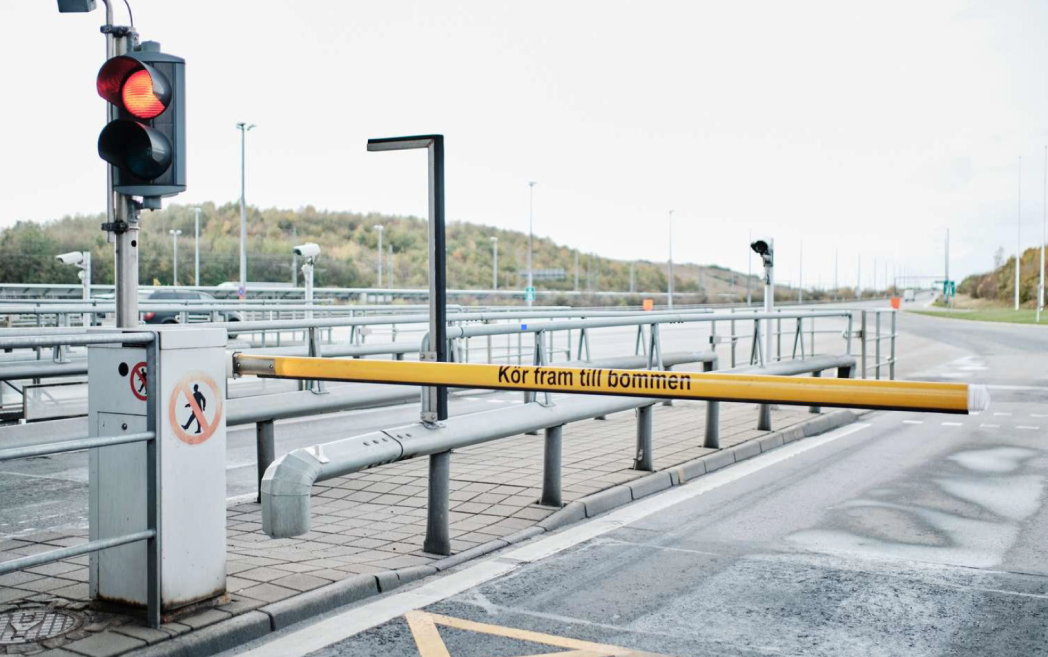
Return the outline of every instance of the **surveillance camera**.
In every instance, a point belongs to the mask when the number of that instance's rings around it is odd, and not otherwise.
[[[771,239],[759,239],[752,242],[750,246],[752,250],[762,257],[765,266],[772,266],[774,253],[773,242]]]
[[[321,250],[318,244],[314,243],[307,243],[293,247],[293,252],[297,255],[312,258],[319,256]]]
[[[56,259],[64,264],[73,265],[81,265],[84,260],[83,252],[70,252],[62,254],[56,256]]]

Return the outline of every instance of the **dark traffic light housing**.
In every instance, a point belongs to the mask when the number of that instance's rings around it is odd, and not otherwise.
[[[97,88],[99,95],[117,109],[116,118],[108,123],[98,138],[98,155],[113,166],[113,190],[129,196],[149,198],[172,196],[186,190],[185,61],[181,58],[161,52],[157,42],[144,42],[136,50],[107,60],[98,73]]]

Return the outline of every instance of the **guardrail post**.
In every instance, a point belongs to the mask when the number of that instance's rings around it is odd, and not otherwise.
[[[562,507],[561,481],[562,461],[562,435],[563,425],[545,428],[544,468],[543,475],[543,486],[540,504],[545,506]]]
[[[719,438],[719,401],[708,400],[706,403],[706,426],[703,447],[708,448],[716,449],[720,447]],[[715,371],[716,363],[712,362],[707,362],[702,365],[705,372]]]
[[[663,406],[668,406],[672,407],[673,405],[673,400],[671,399],[665,399],[662,403]],[[668,366],[664,368],[668,372],[672,371],[672,366]]]
[[[158,418],[162,416],[162,406],[159,380],[160,342],[159,334],[153,333],[154,339],[146,348],[146,429],[153,434],[154,438],[146,443],[146,463],[147,473],[146,482],[147,528],[155,533],[147,542],[147,591],[146,595],[147,623],[151,628],[159,629],[162,619],[161,556],[162,535],[160,523],[161,507],[160,502],[161,470],[158,455],[160,432]]]
[[[898,311],[893,311],[891,315],[890,357],[889,370],[890,380],[895,380],[896,346],[897,328],[896,320],[897,320]]]
[[[812,406],[808,409],[810,413],[815,414],[821,413],[821,407],[817,406]],[[820,378],[822,373],[819,371],[815,371],[811,373],[813,378]]]
[[[854,319],[853,314],[849,313],[847,317],[846,340],[846,355],[852,355],[852,343]]]
[[[761,404],[759,407],[759,414],[757,426],[757,430],[767,431],[772,431],[771,416],[771,406],[768,404]]]
[[[423,548],[425,552],[447,556],[451,554],[449,523],[449,505],[450,465],[451,451],[429,455],[428,501],[427,512],[427,527]]]
[[[737,345],[736,326],[736,322],[733,318],[730,322],[730,341],[731,357],[730,362],[732,368],[736,367],[736,355]],[[734,313],[734,308],[730,310],[733,315]]]
[[[275,428],[273,420],[267,420],[256,423],[256,443],[258,486],[257,502],[261,503],[261,481],[266,471],[275,459]]]
[[[861,379],[867,379],[867,359],[868,355],[867,340],[867,311],[861,310],[860,335],[860,351],[861,349],[860,365]]]
[[[632,469],[650,472],[654,471],[653,446],[652,435],[652,404],[637,408],[637,424],[636,453]]]
[[[588,336],[588,332],[586,328],[582,328],[580,330],[577,356],[577,360],[583,360],[587,361],[591,360]]]
[[[750,360],[750,365],[764,365],[764,358],[761,344],[762,340],[760,320],[755,318],[753,329],[751,349]]]
[[[776,320],[776,356],[775,360],[777,362],[782,360],[782,320],[779,316]],[[781,308],[777,311],[781,314]],[[770,353],[769,355],[769,361],[770,359]]]
[[[876,311],[875,320],[875,331],[876,335],[875,344],[875,379],[880,380],[881,360],[881,313]]]

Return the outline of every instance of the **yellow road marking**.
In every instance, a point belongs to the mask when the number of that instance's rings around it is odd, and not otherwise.
[[[405,614],[405,618],[413,635],[421,657],[451,657],[442,639],[433,620],[429,615],[422,612],[413,611]]]
[[[489,624],[419,611],[411,611],[404,615],[413,634],[420,657],[451,657],[439,633],[437,625],[445,626],[450,628],[568,649],[562,652],[537,654],[523,657],[668,657],[659,654],[574,639],[520,629]]]
[[[331,359],[237,354],[238,371],[264,377],[537,391],[664,398],[704,399],[725,401],[964,413],[968,413],[969,385],[961,383],[861,380],[824,377],[816,378],[733,374],[575,368],[544,366],[507,366],[480,364]]]

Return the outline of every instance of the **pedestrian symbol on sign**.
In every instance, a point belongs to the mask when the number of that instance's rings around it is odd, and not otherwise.
[[[211,437],[220,423],[222,410],[222,391],[211,377],[202,372],[190,372],[174,388],[169,405],[169,424],[176,437],[186,444],[195,445],[203,443]],[[195,431],[189,431],[195,426]]]
[[[202,429],[200,418],[207,407],[207,401],[205,396],[199,390],[199,384],[194,384],[193,389],[192,402],[185,404],[185,408],[190,409],[188,418],[186,422],[182,427],[183,431],[188,430],[189,427],[195,420],[197,427],[195,434],[200,434]]]
[[[146,368],[147,364],[143,361],[136,364],[132,369],[129,383],[131,391],[138,400],[145,401],[147,398],[147,379]]]

